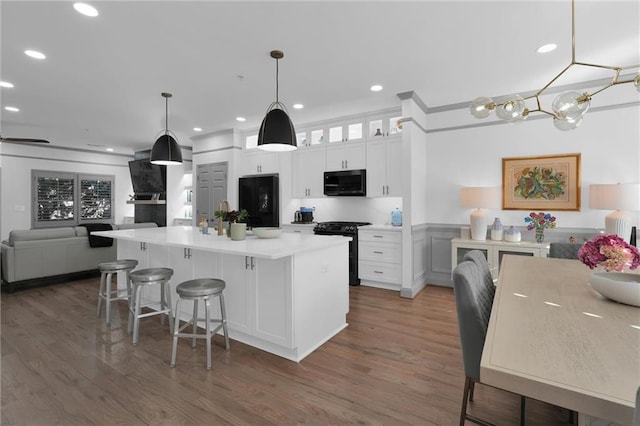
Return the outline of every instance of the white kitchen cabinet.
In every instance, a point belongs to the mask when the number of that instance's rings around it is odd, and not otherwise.
[[[296,233],[301,234],[314,234],[313,230],[316,224],[303,224],[294,223],[290,224],[282,224],[281,226],[284,232]]]
[[[363,120],[353,120],[348,122],[329,125],[328,129],[329,143],[363,140],[364,136],[364,125]]]
[[[513,255],[543,257],[547,257],[549,250],[549,243],[540,243],[523,241],[519,242],[512,242],[488,240],[483,241],[457,238],[451,240],[451,248],[452,270],[461,262],[465,254],[472,250],[479,250],[484,253],[489,265],[493,278],[497,280],[500,264],[504,255]]]
[[[323,174],[325,167],[325,146],[320,147],[315,147],[297,150],[292,154],[293,169],[292,198],[314,198],[323,197]]]
[[[330,171],[349,170],[366,169],[366,147],[364,142],[341,142],[339,143],[335,143],[326,147],[326,170]]]
[[[400,290],[402,281],[401,269],[402,261],[401,243],[402,239],[401,228],[384,227],[360,227],[358,234],[358,264],[359,276],[362,285],[377,287],[395,290]]]
[[[402,184],[402,138],[399,136],[385,138],[373,139],[367,143],[366,156],[367,182],[367,196],[372,197],[395,196],[402,196],[402,192],[401,188]]]
[[[271,260],[245,256],[222,254],[223,275],[227,285],[225,291],[228,296],[224,299],[229,301],[226,307],[227,313],[227,321],[232,329],[287,348],[293,348],[293,337],[292,328],[293,318],[291,286],[291,265],[290,258]]]
[[[256,149],[257,150],[249,150],[244,152],[243,157],[243,171],[245,175],[266,174],[278,173],[279,169],[279,157],[277,152],[269,152]]]

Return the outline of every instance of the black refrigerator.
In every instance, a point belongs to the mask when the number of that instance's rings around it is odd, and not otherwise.
[[[278,175],[266,175],[262,176],[257,176],[243,177],[239,178],[239,208],[248,210],[249,215],[247,222],[248,227],[279,227],[279,179]]]

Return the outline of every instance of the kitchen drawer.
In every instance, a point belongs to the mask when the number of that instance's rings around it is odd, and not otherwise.
[[[383,282],[398,284],[401,284],[401,265],[398,263],[383,263],[372,261],[359,261],[359,279]]]
[[[359,253],[359,259],[396,263],[400,263],[401,259],[401,244],[397,243],[382,243],[365,241],[360,243],[358,247]]]
[[[366,241],[382,242],[391,243],[401,243],[402,236],[401,232],[391,231],[367,230],[359,230],[358,234],[358,238],[359,242]]]

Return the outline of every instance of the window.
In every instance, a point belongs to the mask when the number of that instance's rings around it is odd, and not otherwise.
[[[38,228],[64,226],[75,226],[82,223],[113,223],[113,200],[114,176],[104,175],[90,175],[61,172],[32,170],[32,193],[33,197],[32,216],[32,228]]]

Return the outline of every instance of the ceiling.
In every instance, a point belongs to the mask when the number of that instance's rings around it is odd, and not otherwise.
[[[121,154],[149,148],[164,126],[165,104],[160,92],[173,93],[169,103],[169,126],[183,146],[191,146],[194,137],[227,129],[256,129],[270,103],[275,100],[275,62],[268,54],[273,49],[284,50],[285,56],[279,63],[280,100],[287,106],[294,124],[399,106],[398,93],[415,91],[429,108],[464,103],[480,95],[497,96],[540,89],[569,63],[571,56],[571,2],[567,0],[531,1],[288,1],[283,2],[261,1],[89,1],[100,13],[93,19],[77,13],[69,1],[0,1],[1,28],[0,79],[14,83],[14,88],[1,88],[1,130],[4,137],[45,138],[57,146],[96,150],[112,147]],[[640,1],[576,0],[576,59],[585,62],[626,66],[640,63]],[[568,76],[566,80],[602,78],[611,75],[595,68],[583,68]],[[543,56],[535,49],[548,42],[558,43],[558,49]],[[47,54],[45,60],[34,60],[22,52],[30,48]],[[380,83],[385,90],[371,93],[369,86]],[[303,110],[293,110],[293,103],[305,104]],[[19,112],[5,111],[6,105],[20,108]],[[236,116],[247,117],[243,124],[235,120]]]

